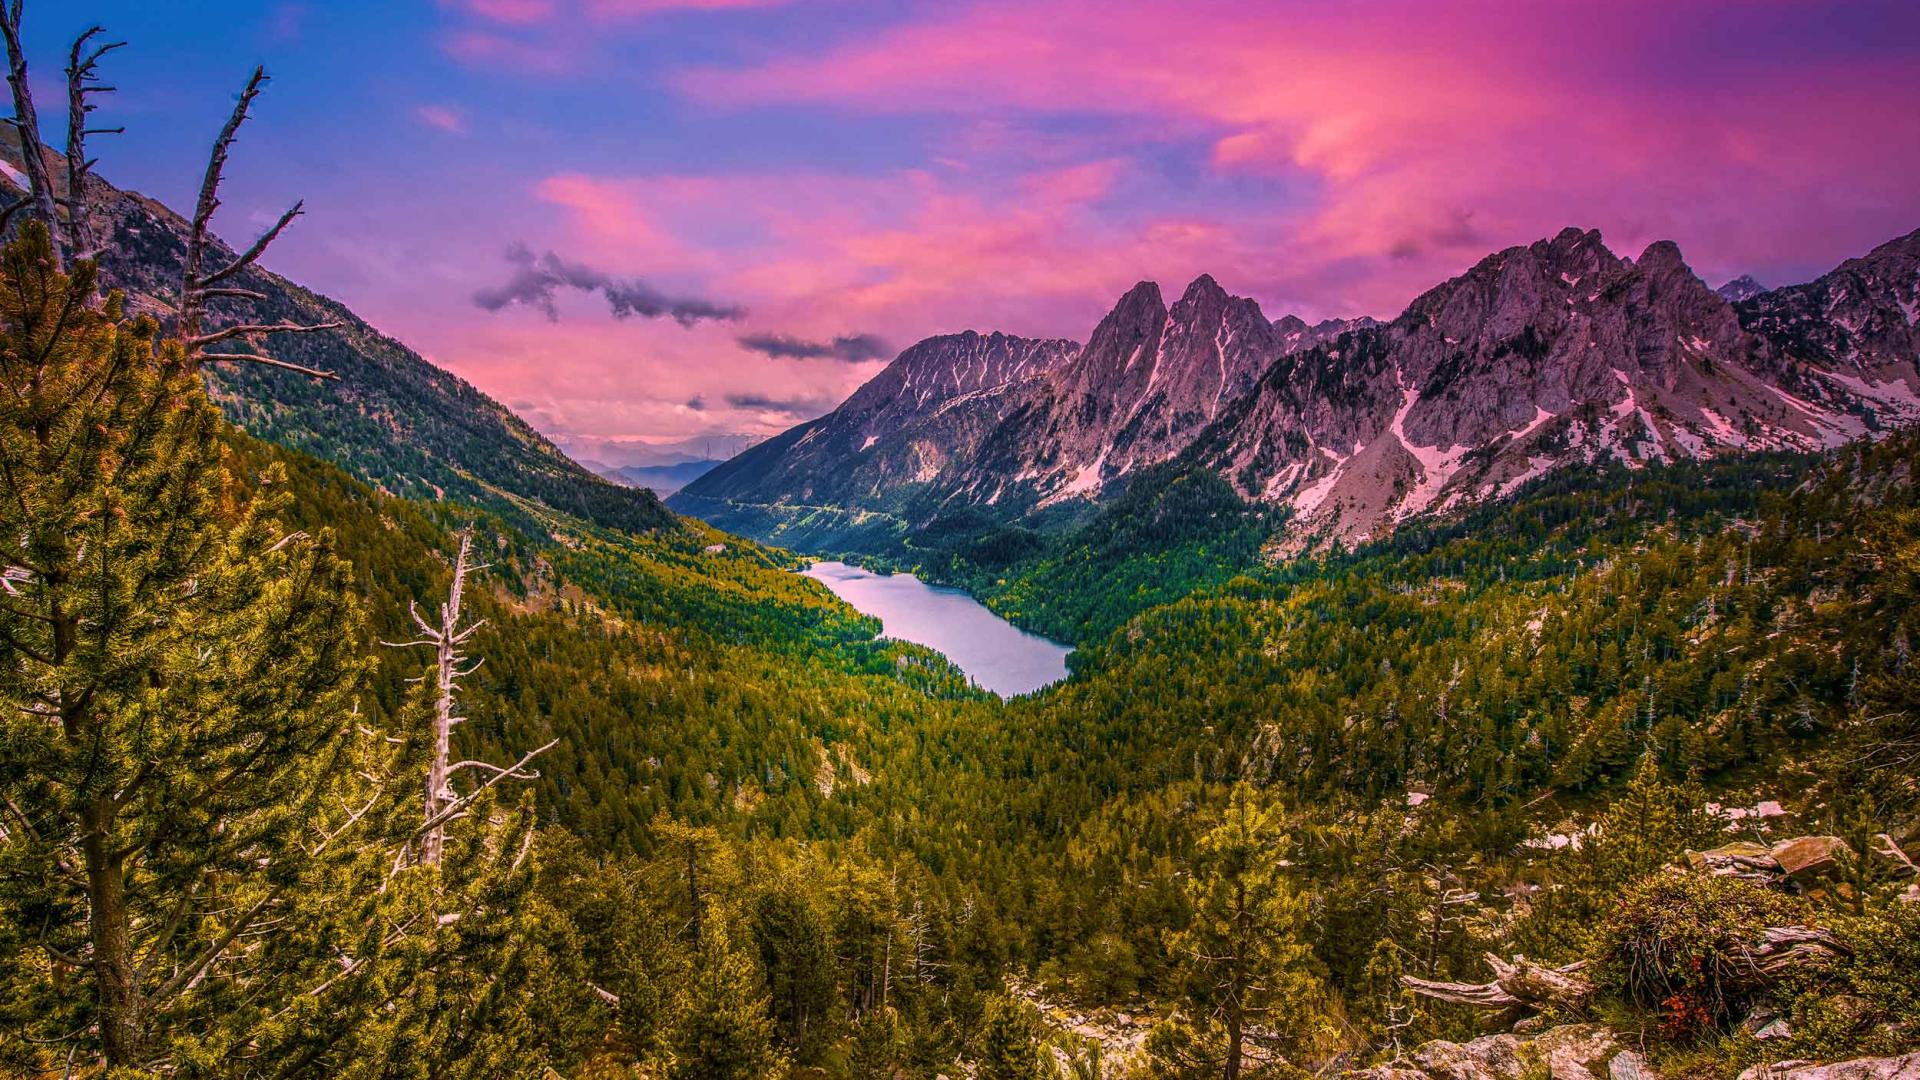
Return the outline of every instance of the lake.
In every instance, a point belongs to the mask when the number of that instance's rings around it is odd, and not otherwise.
[[[816,561],[802,573],[819,581],[857,610],[880,620],[884,636],[919,644],[938,651],[963,670],[977,686],[1006,698],[1029,693],[1067,677],[1066,658],[1072,649],[1013,626],[961,590],[930,585],[907,573],[881,575],[836,561]]]

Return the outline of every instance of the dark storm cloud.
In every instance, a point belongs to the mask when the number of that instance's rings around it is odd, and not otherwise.
[[[779,398],[753,393],[731,393],[725,399],[729,406],[740,409],[776,412],[797,416],[813,416],[825,412],[836,403],[834,399],[809,397],[795,398]]]
[[[809,359],[830,358],[851,362],[857,362],[888,357],[894,352],[888,343],[876,335],[864,334],[837,336],[829,342],[813,341],[786,334],[768,332],[742,335],[735,340],[744,348],[775,358]]]
[[[524,245],[515,244],[505,254],[513,270],[506,283],[476,291],[472,301],[482,309],[495,312],[519,303],[543,311],[550,320],[559,320],[555,296],[561,288],[602,294],[613,316],[622,319],[637,315],[646,318],[668,317],[688,328],[702,321],[734,321],[746,314],[743,308],[700,298],[667,296],[640,280],[619,278],[587,266],[565,260],[551,251],[537,257]]]

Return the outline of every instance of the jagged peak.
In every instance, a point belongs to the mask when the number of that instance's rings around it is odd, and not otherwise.
[[[1158,283],[1151,280],[1141,280],[1124,293],[1116,303],[1113,312],[1117,313],[1123,310],[1133,310],[1156,307],[1164,309],[1165,305]]]
[[[1724,283],[1713,291],[1730,301],[1736,302],[1752,298],[1768,291],[1767,287],[1749,274],[1743,274]]]
[[[1183,302],[1195,301],[1206,295],[1224,299],[1230,295],[1209,273],[1202,273],[1189,284],[1182,297]]]
[[[1634,263],[1637,267],[1651,272],[1682,271],[1691,274],[1691,268],[1687,265],[1678,245],[1673,240],[1662,239],[1650,243]]]

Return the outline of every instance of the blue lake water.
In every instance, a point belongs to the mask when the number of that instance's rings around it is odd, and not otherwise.
[[[859,611],[881,620],[883,636],[920,644],[944,654],[982,688],[1006,698],[1030,692],[1066,678],[1069,648],[1013,626],[961,590],[930,585],[911,574],[880,575],[836,561],[817,561],[804,571]]]

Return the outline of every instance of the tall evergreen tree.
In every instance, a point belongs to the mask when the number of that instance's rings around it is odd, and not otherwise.
[[[0,789],[6,810],[4,903],[17,923],[41,928],[5,966],[32,995],[53,984],[84,986],[44,1015],[41,1036],[72,1041],[116,1067],[190,1061],[288,1000],[339,974],[341,942],[310,940],[285,928],[317,925],[320,898],[368,888],[363,839],[385,824],[385,750],[357,734],[352,697],[364,671],[359,614],[328,536],[289,531],[279,524],[276,473],[245,484],[231,472],[222,423],[177,342],[160,342],[152,319],[126,320],[117,296],[94,308],[94,265],[61,274],[46,228],[32,221],[0,257],[0,544],[9,580],[0,619]]]
[[[1311,1044],[1321,1021],[1315,1012],[1325,995],[1304,935],[1307,903],[1284,878],[1287,841],[1284,816],[1251,785],[1243,782],[1234,786],[1217,823],[1198,839],[1188,895],[1192,910],[1191,923],[1175,940],[1184,962],[1190,1015],[1205,1018],[1203,1043],[1218,1038],[1220,1074],[1225,1080],[1237,1080],[1247,1069],[1249,1043],[1276,1054]]]

